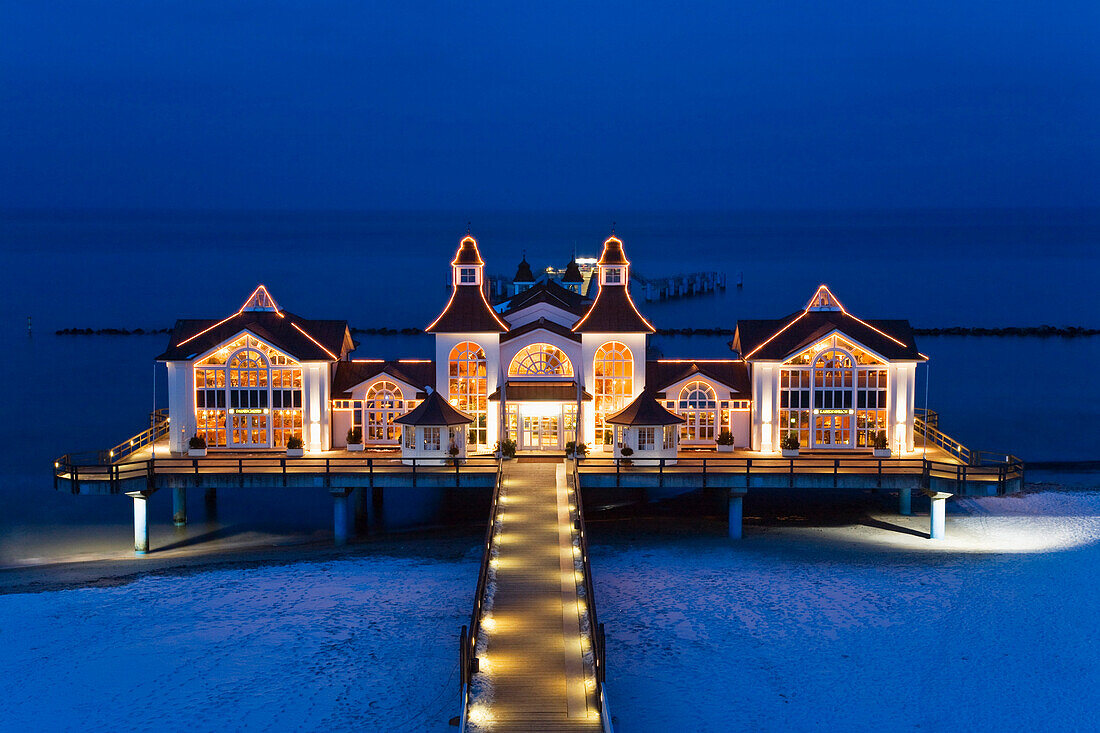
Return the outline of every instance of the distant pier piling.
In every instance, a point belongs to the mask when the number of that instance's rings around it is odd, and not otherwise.
[[[699,295],[726,288],[726,274],[721,272],[711,271],[677,275],[665,278],[647,279],[638,277],[643,286],[644,298],[648,302]]]

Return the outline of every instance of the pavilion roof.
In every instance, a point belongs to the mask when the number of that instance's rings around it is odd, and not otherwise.
[[[685,418],[671,412],[658,403],[653,393],[647,389],[622,410],[606,417],[605,422],[616,425],[633,426],[660,426],[680,424],[686,422]]]
[[[474,418],[452,406],[442,397],[438,391],[433,391],[415,408],[404,415],[393,419],[396,423],[414,426],[451,426],[473,423]]]

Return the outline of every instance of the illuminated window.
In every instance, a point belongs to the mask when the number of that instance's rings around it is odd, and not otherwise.
[[[614,442],[614,429],[605,423],[606,416],[623,409],[633,396],[633,356],[628,347],[619,342],[612,341],[604,344],[596,351],[594,358],[594,410],[595,440],[597,444],[610,445]]]
[[[656,436],[657,428],[651,427],[638,428],[638,450],[645,451],[650,451],[656,449]]]
[[[675,447],[675,434],[676,436],[675,426],[670,425],[663,428],[663,446],[666,450]]]
[[[564,352],[557,347],[544,343],[538,343],[527,346],[516,355],[509,366],[509,376],[542,376],[547,375],[573,377],[573,369],[570,361]]]
[[[449,399],[452,405],[474,417],[474,421],[468,431],[468,443],[472,445],[487,445],[487,415],[488,399],[486,358],[484,350],[474,342],[462,342],[454,347],[449,355],[448,366],[448,381]]]
[[[718,404],[715,391],[708,383],[701,381],[693,381],[684,386],[680,392],[675,411],[687,421],[680,426],[681,442],[688,443],[702,443],[716,441],[716,426],[718,422]]]
[[[469,268],[464,267],[459,269],[459,284],[477,284],[477,272],[476,268],[469,267]]]
[[[364,422],[366,426],[365,438],[368,443],[396,443],[400,438],[401,426],[393,421],[408,411],[401,391],[394,383],[382,380],[372,385],[367,391],[363,407]]]
[[[415,450],[416,446],[415,426],[408,426],[404,431],[404,447],[410,450]]]
[[[604,278],[603,282],[606,284],[621,284],[623,281],[623,268],[618,267],[607,266],[603,268],[604,272]]]
[[[247,334],[240,337],[197,362],[194,370],[195,386],[196,432],[207,437],[208,447],[283,448],[290,436],[302,437],[302,370],[291,357]]]
[[[873,448],[877,433],[887,431],[887,369],[858,369],[856,376],[856,447]]]

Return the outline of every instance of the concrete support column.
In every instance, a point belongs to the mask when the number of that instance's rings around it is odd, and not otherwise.
[[[930,538],[934,540],[940,540],[945,538],[946,501],[953,494],[946,492],[938,492],[929,490],[925,492],[929,497],[931,501],[930,524]]]
[[[368,492],[371,490],[367,487],[361,487],[354,490],[353,494],[354,530],[356,535],[367,534],[369,531]]]
[[[149,538],[147,520],[147,495],[142,492],[129,492],[128,496],[132,497],[134,504],[134,550],[136,555],[141,556],[145,555],[149,549]]]
[[[178,527],[185,526],[187,522],[186,503],[186,489],[181,487],[177,487],[173,489],[173,523]]]
[[[349,535],[348,528],[348,497],[352,489],[334,489],[330,491],[334,501],[334,512],[333,516],[334,524],[334,534],[335,544],[338,546],[346,545]]]
[[[728,534],[730,539],[741,539],[743,530],[743,495],[731,493],[728,500]]]
[[[211,520],[216,519],[217,513],[217,488],[209,488],[205,490],[204,501],[204,506],[207,519]]]
[[[912,514],[911,503],[912,488],[901,488],[899,491],[899,513],[902,515],[908,516]]]

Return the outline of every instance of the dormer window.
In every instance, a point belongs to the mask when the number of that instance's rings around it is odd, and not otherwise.
[[[461,267],[459,270],[459,277],[458,284],[463,285],[477,285],[477,268],[473,267]]]
[[[617,266],[606,266],[603,268],[604,274],[603,284],[619,285],[623,283],[624,279],[624,272],[625,268]]]

